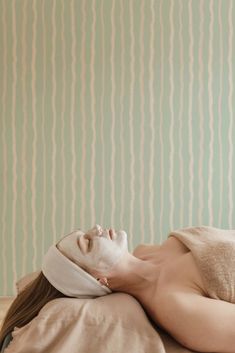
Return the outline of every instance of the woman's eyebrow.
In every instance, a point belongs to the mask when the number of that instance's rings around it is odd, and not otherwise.
[[[80,250],[81,250],[80,242],[80,238],[81,237],[77,238],[77,244]]]
[[[87,249],[89,253],[92,249],[93,245],[93,239],[91,238],[90,237]]]

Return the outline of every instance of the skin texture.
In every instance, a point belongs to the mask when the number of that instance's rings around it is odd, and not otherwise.
[[[111,290],[125,292],[135,297],[141,304],[149,316],[161,327],[174,337],[181,344],[192,350],[203,352],[235,353],[235,304],[209,298],[200,273],[190,251],[179,241],[175,237],[170,237],[161,245],[139,245],[132,254],[126,250],[115,265],[102,270],[89,267],[84,263],[86,270],[96,278],[108,279]],[[85,256],[89,253],[89,245],[85,235],[81,240]],[[115,230],[109,230],[109,242],[113,242]],[[88,232],[91,241],[95,241],[97,234]]]
[[[146,284],[146,293],[137,293],[138,299],[155,322],[173,336],[180,343],[190,349],[201,352],[210,352],[231,353],[235,353],[235,305],[221,300],[217,300],[209,298],[200,274],[190,251],[175,238],[170,238],[161,246],[156,248],[153,246],[140,246],[134,251],[134,255],[146,262],[150,262],[157,265],[158,269],[158,277],[156,274],[156,283],[155,292],[148,291],[148,285]]]

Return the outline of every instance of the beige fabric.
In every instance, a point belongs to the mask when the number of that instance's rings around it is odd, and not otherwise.
[[[7,348],[4,353],[62,353],[66,352],[73,353],[121,353],[125,352],[132,353],[182,353],[191,352],[181,346],[168,336],[160,331],[161,337],[157,329],[153,327],[139,303],[132,296],[122,293],[115,293],[102,297],[91,299],[61,298],[52,301],[42,308],[38,316],[25,326],[19,329],[16,328],[13,333],[13,339]]]
[[[170,233],[168,237],[173,236],[180,240],[181,242],[191,250],[202,276],[206,290],[211,298],[224,300],[228,302],[235,303],[235,230],[227,230],[206,226],[199,227],[190,227],[176,230]]]

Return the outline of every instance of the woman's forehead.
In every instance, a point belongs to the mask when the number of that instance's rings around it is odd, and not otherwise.
[[[84,233],[81,229],[77,229],[77,230],[65,235],[61,238],[60,239],[58,243],[66,238],[69,239],[69,238],[73,239],[74,237],[78,237],[84,235],[85,235],[85,231]]]

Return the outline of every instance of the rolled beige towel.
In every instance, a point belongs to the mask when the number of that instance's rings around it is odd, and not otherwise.
[[[174,230],[168,235],[175,237],[191,250],[193,256],[202,276],[206,290],[211,298],[223,300],[228,302],[235,303],[235,230],[222,229],[208,226],[202,226],[198,227],[191,227]]]

